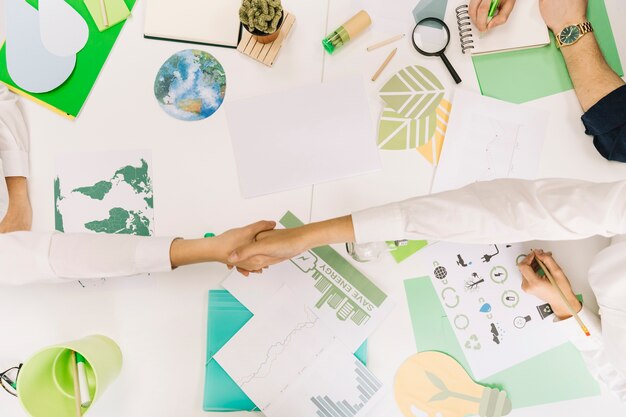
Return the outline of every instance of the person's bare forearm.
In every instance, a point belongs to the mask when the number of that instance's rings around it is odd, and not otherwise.
[[[219,252],[219,245],[217,239],[193,239],[189,240],[181,239],[177,239],[172,242],[170,249],[170,257],[172,268],[176,268],[181,266],[209,262],[218,261],[220,257],[218,254]]]
[[[582,107],[585,112],[601,99],[620,86],[624,85],[624,81],[613,71],[607,63],[592,32],[583,36],[579,41],[572,45],[562,47],[561,51],[563,55],[579,101]]]
[[[8,193],[9,199],[9,203],[13,202],[18,202],[28,200],[28,188],[27,179],[24,177],[5,177]]]

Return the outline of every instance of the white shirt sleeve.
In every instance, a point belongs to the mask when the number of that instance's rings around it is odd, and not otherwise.
[[[604,314],[606,308],[602,309],[603,313],[602,318],[605,325],[601,326],[599,317],[584,307],[578,315],[589,331],[591,336],[586,336],[576,320],[572,317],[566,320],[561,321],[556,324],[580,352],[591,374],[619,398],[622,402],[626,402],[626,368],[620,367],[619,361],[625,362],[621,357],[625,354],[619,347],[624,345],[626,337],[626,325],[623,324],[626,317],[622,312],[619,322],[612,317],[608,317],[609,313]],[[616,325],[622,328],[619,332],[615,332],[609,328]],[[617,355],[614,359],[610,347],[615,347]]]
[[[352,215],[356,240],[358,243],[404,239],[442,240],[463,243],[509,243],[536,240],[564,240],[581,239],[595,235],[612,236],[626,233],[626,181],[611,183],[595,183],[565,179],[552,179],[532,181],[524,180],[505,179],[472,184],[460,189],[411,199],[357,212]]]
[[[0,285],[17,285],[41,282],[62,282],[68,279],[82,279],[127,276],[171,270],[170,249],[173,238],[144,237],[124,235],[59,234],[53,233],[16,232],[0,235]]]
[[[6,86],[0,84],[0,158],[2,170],[5,177],[21,176],[24,177],[29,177],[29,161],[28,157],[29,147],[29,139],[27,127],[22,114],[17,104],[17,96],[10,92]]]

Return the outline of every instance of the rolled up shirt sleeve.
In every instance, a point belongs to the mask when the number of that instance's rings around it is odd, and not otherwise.
[[[592,312],[585,306],[578,314],[581,320],[589,330],[590,336],[586,336],[574,316],[562,321],[555,320],[557,328],[563,333],[580,352],[591,374],[604,385],[623,402],[626,402],[626,370],[623,366],[624,361],[619,357],[623,356],[623,351],[618,351],[619,348],[624,346],[624,324],[619,325],[623,328],[615,334],[606,328],[619,323],[609,316],[609,312],[605,315],[606,308],[602,308],[602,320],[608,322],[601,326],[600,317]],[[623,323],[624,318],[623,313],[619,320]]]
[[[609,237],[626,233],[626,181],[611,183],[596,183],[566,179],[526,180],[503,179],[486,182],[478,182],[459,189],[415,198],[353,213],[352,218],[357,243],[404,239],[442,240],[461,243],[509,243],[536,240],[572,240],[598,235]]]
[[[598,151],[605,159],[626,162],[626,84],[613,91],[599,101],[586,112],[581,118],[586,129],[585,133],[594,137],[593,141],[594,145]]]
[[[104,235],[17,232],[0,235],[0,284],[11,285],[18,285],[42,282],[63,282],[69,279],[82,279],[129,276],[171,270],[170,248],[174,238],[164,237],[146,237],[123,235]]]
[[[23,116],[17,104],[17,97],[7,89],[5,85],[0,85],[0,158],[3,175],[6,177],[12,177],[16,176],[29,177],[29,137],[27,127]]]

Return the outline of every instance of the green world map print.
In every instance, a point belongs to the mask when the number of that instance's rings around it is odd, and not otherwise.
[[[154,200],[151,176],[151,155],[149,151],[121,151],[62,155],[57,162],[57,173],[54,182],[55,227],[57,231],[78,233],[84,232],[149,236],[154,233],[153,206]]]

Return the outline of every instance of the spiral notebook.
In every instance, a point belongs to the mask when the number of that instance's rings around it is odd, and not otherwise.
[[[461,44],[462,53],[476,55],[540,47],[550,44],[550,39],[548,30],[541,16],[538,2],[531,0],[523,0],[517,2],[506,23],[485,33],[480,33],[470,20],[468,5],[464,2],[454,9],[456,16]]]

